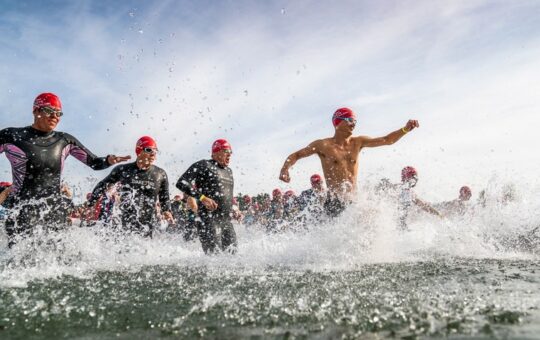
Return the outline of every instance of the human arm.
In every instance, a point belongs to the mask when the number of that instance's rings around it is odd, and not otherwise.
[[[97,184],[93,190],[90,198],[87,203],[91,206],[95,205],[99,198],[103,196],[107,190],[108,185],[119,182],[121,180],[121,176],[122,166],[117,166],[112,170],[110,174]]]
[[[287,157],[282,167],[280,172],[279,179],[287,183],[291,182],[290,181],[289,169],[299,160],[310,156],[318,152],[319,145],[319,141],[316,141],[309,144],[308,146],[293,153]]]
[[[11,191],[11,187],[7,187],[9,188],[5,188],[0,194],[0,205],[6,200],[9,195],[10,191]]]
[[[405,126],[382,137],[370,138],[372,137],[363,136],[355,137],[356,140],[360,142],[362,147],[377,147],[387,145],[391,145],[399,140],[406,134],[416,128],[420,126],[417,120],[409,120]]]
[[[216,202],[212,199],[203,195],[203,193],[199,191],[197,183],[201,180],[201,176],[208,172],[204,163],[202,161],[194,164],[180,177],[176,184],[177,188],[186,194],[190,196],[200,200],[207,209],[211,211],[215,210],[218,206]]]
[[[107,168],[111,165],[128,160],[132,157],[128,156],[121,156],[109,155],[105,157],[98,157],[91,152],[79,141],[74,137],[66,133],[66,138],[69,144],[68,149],[69,154],[90,167],[95,170],[101,170]]]
[[[187,205],[189,209],[190,210],[196,214],[198,213],[198,207],[197,200],[193,197],[189,196],[186,201]]]
[[[169,191],[169,184],[167,174],[163,171],[161,183],[159,192],[158,196],[163,217],[166,221],[172,224],[174,223],[174,219],[171,210]]]
[[[418,198],[414,198],[414,203],[418,206],[423,210],[431,214],[435,215],[439,217],[443,217],[443,216],[439,211],[434,208],[429,204],[423,201]]]

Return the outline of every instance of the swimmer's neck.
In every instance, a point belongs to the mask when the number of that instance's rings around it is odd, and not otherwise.
[[[350,143],[352,139],[352,134],[336,131],[333,137],[334,142],[339,145],[344,145]]]

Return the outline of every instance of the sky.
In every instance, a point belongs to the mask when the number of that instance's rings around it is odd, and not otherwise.
[[[360,188],[385,176],[398,183],[401,167],[415,165],[420,175],[417,191],[432,201],[454,199],[461,185],[471,185],[474,195],[494,179],[515,181],[527,186],[537,186],[540,161],[537,141],[540,83],[540,1],[114,1],[4,1],[0,19],[0,128],[32,124],[32,101],[40,92],[54,92],[60,96],[65,114],[57,130],[71,133],[96,154],[134,155],[134,144],[141,135],[154,136],[160,149],[157,164],[168,172],[173,194],[175,181],[193,162],[209,157],[213,140],[226,137],[234,149],[231,167],[234,171],[236,192],[255,194],[278,188],[300,191],[309,187],[309,175],[322,172],[317,156],[302,160],[291,170],[292,183],[278,182],[279,170],[287,156],[316,139],[333,136],[331,117],[336,108],[348,106],[359,115],[355,134],[379,137],[404,126],[408,119],[418,119],[421,126],[394,145],[361,151],[359,182]],[[63,178],[81,193],[88,191],[110,171],[92,171],[72,157],[66,164]],[[11,174],[8,159],[0,158],[0,179],[9,181]]]

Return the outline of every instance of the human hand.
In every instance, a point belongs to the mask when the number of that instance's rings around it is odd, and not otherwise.
[[[175,221],[171,212],[169,211],[167,211],[163,213],[163,218],[170,224],[174,224],[175,222]]]
[[[203,197],[201,200],[202,204],[208,209],[206,210],[212,211],[216,210],[218,208],[218,204],[212,199],[205,196],[203,196]]]
[[[108,156],[107,157],[107,163],[108,161],[109,165],[112,165],[129,160],[130,158],[131,160],[131,156],[120,156],[110,155]]]
[[[409,132],[414,129],[419,127],[419,124],[417,120],[409,120],[404,128],[405,133],[406,132]]]
[[[289,172],[287,168],[282,168],[281,172],[280,173],[279,179],[287,183],[291,182],[290,181],[290,177]]]

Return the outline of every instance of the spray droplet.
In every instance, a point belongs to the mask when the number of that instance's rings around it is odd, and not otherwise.
[[[281,8],[281,14],[284,15],[285,15],[286,11],[285,8]]]

